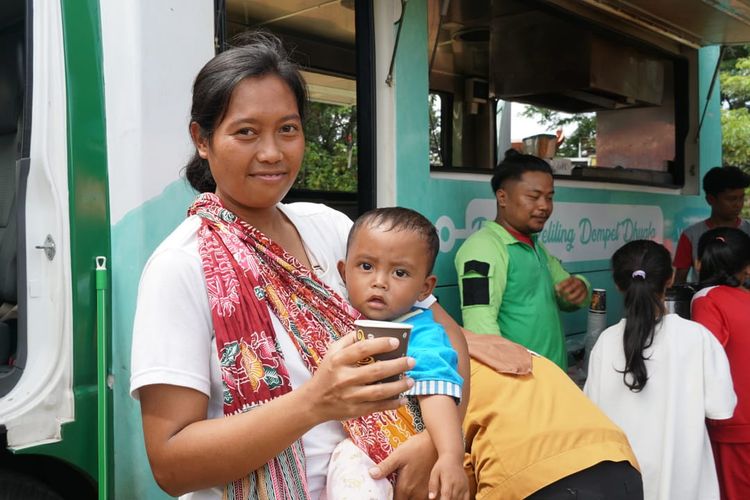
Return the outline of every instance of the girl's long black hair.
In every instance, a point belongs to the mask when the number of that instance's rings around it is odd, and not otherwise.
[[[711,286],[722,285],[737,287],[744,284],[737,277],[750,263],[750,237],[744,232],[736,228],[718,227],[705,232],[698,241],[698,257],[700,261],[700,269],[699,276],[700,288]]]
[[[646,385],[648,377],[644,354],[644,350],[652,345],[655,330],[665,313],[664,292],[672,277],[671,254],[660,244],[647,240],[636,240],[626,244],[616,251],[612,257],[613,277],[617,286],[624,294],[624,301],[626,320],[623,343],[626,364],[622,373],[625,385],[633,392],[640,392]]]

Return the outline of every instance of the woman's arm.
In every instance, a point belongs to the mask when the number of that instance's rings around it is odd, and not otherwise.
[[[400,358],[360,367],[356,365],[357,361],[372,355],[393,350],[397,344],[397,340],[384,338],[355,342],[352,333],[332,345],[314,376],[304,385],[249,412],[218,419],[206,419],[208,397],[195,389],[160,384],[144,386],[139,390],[147,454],[156,480],[167,493],[175,495],[228,483],[260,467],[287,447],[315,425],[331,420],[341,420],[374,412],[397,408],[403,401],[389,398],[407,390],[413,383],[410,378],[386,384],[368,384],[407,370],[414,366],[413,358]]]

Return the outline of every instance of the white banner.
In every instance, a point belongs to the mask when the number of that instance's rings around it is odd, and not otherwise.
[[[615,250],[627,242],[638,239],[648,239],[662,243],[664,227],[663,215],[660,207],[648,205],[626,205],[556,202],[552,215],[538,237],[551,253],[565,262],[570,262],[609,259]],[[457,228],[451,218],[445,215],[440,217],[435,224],[441,239],[441,251],[448,252],[452,250],[458,240],[464,239],[479,228],[482,220],[496,218],[496,203],[494,199],[474,199],[467,206],[464,228]]]

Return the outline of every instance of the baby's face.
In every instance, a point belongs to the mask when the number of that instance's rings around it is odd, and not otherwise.
[[[393,320],[409,311],[417,300],[422,300],[430,294],[435,282],[435,276],[428,276],[427,268],[428,252],[427,243],[414,231],[404,230],[400,231],[396,230],[385,231],[377,227],[364,226],[359,228],[349,246],[346,263],[339,263],[339,269],[345,282],[351,304],[369,319],[382,320]]]

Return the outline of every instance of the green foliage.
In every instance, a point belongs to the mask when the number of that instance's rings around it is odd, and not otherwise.
[[[335,105],[313,102],[309,106],[305,122],[306,147],[303,165],[294,184],[294,189],[302,189],[322,191],[356,192],[357,186],[356,108],[352,106]]]
[[[724,109],[721,114],[722,136],[722,162],[728,165],[747,166],[750,162],[750,111],[745,107],[738,109]]]
[[[721,66],[720,75],[722,109],[721,114],[722,148],[722,163],[726,165],[736,165],[750,172],[750,45],[726,48]],[[750,216],[750,188],[746,198],[746,204],[743,213],[744,218]]]
[[[594,114],[580,114],[574,116],[578,117],[577,128],[565,140],[558,150],[558,156],[567,157],[579,157],[579,143],[581,154],[587,156],[596,155],[596,118]]]
[[[443,97],[439,94],[435,93],[429,93],[429,153],[430,165],[435,166],[446,166],[443,158],[442,137],[442,101]]]
[[[750,58],[744,57],[736,60],[732,68],[720,72],[721,95],[723,103],[731,109],[738,109],[746,107],[750,98]]]
[[[330,151],[318,143],[307,142],[304,163],[295,183],[294,187],[298,189],[305,189],[323,191],[357,192],[357,181],[356,146],[352,147],[352,162],[350,166],[348,159],[349,155],[347,146],[343,144],[337,144],[333,146],[334,151]]]

